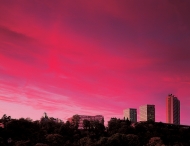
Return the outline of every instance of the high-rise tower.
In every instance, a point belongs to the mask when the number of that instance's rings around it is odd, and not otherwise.
[[[132,122],[137,122],[137,110],[138,109],[131,108],[123,110],[123,112],[125,119],[129,118],[127,119],[130,120]]]
[[[169,123],[179,125],[180,123],[180,100],[179,102],[178,98],[171,94],[169,94],[166,99],[166,122]]]
[[[155,121],[155,105],[143,105],[145,106],[140,106],[140,121],[146,121],[150,120]]]

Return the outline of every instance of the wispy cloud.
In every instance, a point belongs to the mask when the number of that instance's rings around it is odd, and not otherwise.
[[[113,115],[123,117],[122,114],[124,108],[132,107],[137,108],[142,104],[150,103],[156,105],[157,121],[165,121],[165,115],[159,113],[165,113],[165,96],[171,92],[177,95],[186,108],[188,106],[189,86],[190,40],[189,2],[171,1],[158,2],[154,1],[141,2],[127,1],[123,0],[119,2],[115,0],[103,1],[76,1],[74,4],[71,0],[53,2],[49,1],[40,2],[34,1],[15,2],[0,1],[0,85],[2,90],[0,90],[0,99],[8,104],[22,105],[29,107],[28,112],[34,113],[44,110],[57,116],[61,113],[65,118],[71,116],[76,113],[81,114],[103,114],[108,119]],[[181,106],[183,124],[190,122],[183,115],[187,114],[187,110]]]

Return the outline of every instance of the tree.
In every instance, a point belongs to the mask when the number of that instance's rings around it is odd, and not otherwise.
[[[28,140],[29,141],[24,141],[23,140],[15,142],[15,146],[26,146],[30,145],[30,141]]]
[[[10,121],[11,121],[11,116],[6,116],[8,115],[4,114],[1,119],[1,121],[5,124]]]
[[[0,146],[5,146],[4,141],[2,137],[0,137]]]
[[[46,137],[47,143],[48,141],[49,146],[59,146],[64,145],[64,141],[65,143],[63,136],[62,136],[58,134],[48,134]]]
[[[34,146],[49,146],[47,144],[39,143],[38,143]]]
[[[105,127],[103,123],[101,123],[97,120],[96,120],[94,121],[93,122],[93,130],[97,136],[98,136],[102,135],[105,131]]]
[[[72,120],[72,124],[75,129],[78,129],[80,118],[80,116],[76,114],[77,115],[73,115]]]
[[[121,127],[120,123],[120,119],[115,118],[111,118],[109,122],[108,120],[108,131],[110,135],[117,133],[118,129]]]
[[[59,132],[58,133],[64,137],[64,138],[68,140],[72,139],[73,135],[74,135],[74,131],[73,127],[72,127],[70,122],[68,120],[66,123],[61,125],[59,129]]]
[[[132,146],[139,146],[140,144],[139,140],[137,135],[131,134],[127,134],[129,135],[117,133],[108,138],[107,145],[110,146],[129,146],[127,145]]]
[[[18,119],[20,120],[13,119],[15,120],[11,120],[8,124],[7,122],[7,132],[9,136],[10,134],[10,137],[18,141],[25,140],[29,139],[27,138],[30,137],[31,133],[30,127],[32,130],[32,123],[28,121],[27,121],[24,119]]]
[[[162,146],[163,144],[163,143],[160,137],[153,137],[148,141],[150,142],[146,145],[149,146]]]
[[[97,146],[105,146],[107,143],[108,138],[106,137],[101,137],[97,143]]]
[[[128,118],[128,116],[125,122],[127,125],[128,126],[132,125],[131,124],[131,122]]]
[[[88,137],[84,137],[80,139],[79,142],[80,146],[92,146],[93,144],[92,140]]]
[[[122,146],[122,142],[124,145],[126,143],[123,143],[121,139],[121,134],[117,133],[115,134],[114,134],[108,138],[107,143],[107,145],[112,146]]]
[[[89,120],[85,119],[84,121],[83,119],[83,128],[86,129],[90,129],[90,125],[91,125]]]
[[[123,139],[127,139],[127,144],[130,146],[139,146],[140,144],[138,136],[133,134],[129,134],[125,136],[124,134]]]

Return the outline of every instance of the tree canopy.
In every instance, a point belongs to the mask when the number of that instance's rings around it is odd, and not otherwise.
[[[27,119],[22,118],[18,119],[11,119],[11,116],[3,115],[0,122],[5,124],[5,127],[0,127],[0,145],[3,146],[63,146],[126,146],[138,146],[143,145],[148,146],[163,145],[179,145],[190,146],[190,127],[186,126],[175,125],[160,123],[162,122],[157,123],[152,121],[142,122],[137,123],[133,124],[128,120],[123,120],[115,118],[111,118],[108,122],[108,126],[106,128],[101,122],[97,121],[93,121],[83,120],[83,129],[78,129],[78,125],[79,119],[77,115],[73,116],[74,117],[71,123],[69,121],[65,122],[58,122],[53,118],[49,118],[46,120],[42,119],[39,121],[34,121]]]

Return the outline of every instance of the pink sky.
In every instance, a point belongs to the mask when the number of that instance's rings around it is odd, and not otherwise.
[[[182,1],[178,0],[147,0],[143,1],[121,0],[60,0],[50,1],[27,0],[11,0],[13,1],[2,0],[0,3],[0,115],[6,114],[11,116],[12,118],[29,117],[35,120],[40,119],[44,112],[51,116],[65,120],[75,114],[92,115],[104,115],[106,121],[113,117],[123,118],[123,109],[128,108],[135,108],[139,109],[139,105],[150,104],[154,104],[156,108],[156,121],[166,122],[166,112],[165,99],[168,94],[171,93],[177,96],[181,103],[181,124],[185,124],[190,125],[190,38],[190,1],[186,0]]]

